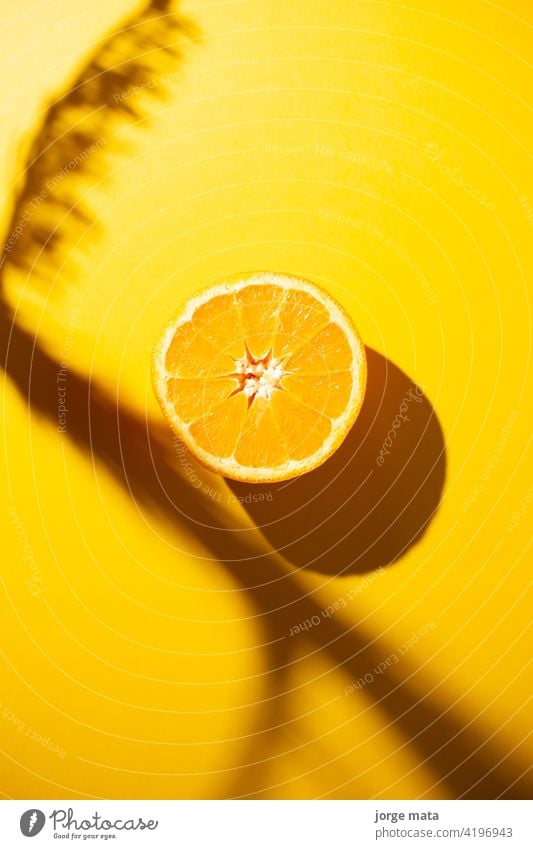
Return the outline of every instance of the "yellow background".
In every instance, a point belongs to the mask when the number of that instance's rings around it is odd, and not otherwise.
[[[103,388],[111,400],[106,421],[92,422],[96,442],[78,440],[67,415],[66,434],[58,433],[54,386],[38,407],[6,376],[2,404],[2,511],[0,792],[11,798],[294,798],[518,796],[527,795],[528,673],[530,479],[526,465],[530,434],[526,382],[530,350],[528,293],[533,197],[529,152],[531,8],[525,0],[486,2],[318,0],[183,3],[181,11],[194,27],[173,34],[184,42],[181,59],[149,57],[166,77],[154,99],[149,71],[145,90],[125,92],[138,114],[88,118],[105,137],[93,171],[64,180],[94,214],[90,224],[61,220],[59,248],[27,269],[6,258],[2,283],[16,324],[55,362],[66,360],[71,405],[76,374]],[[365,341],[424,389],[445,434],[446,480],[440,504],[423,537],[377,576],[329,571],[296,570],[232,496],[233,488],[202,471],[186,472],[165,432],[149,383],[150,348],[159,329],[183,298],[217,278],[255,268],[287,270],[323,284],[350,311]],[[69,88],[106,32],[137,9],[131,2],[16,2],[3,1],[0,13],[0,75],[3,232],[9,236],[16,180],[52,97]],[[165,447],[180,484],[169,496],[142,488],[147,433]],[[300,596],[322,609],[359,587],[351,602],[305,634],[291,637],[283,627],[301,622]],[[433,626],[371,686],[346,690],[429,623]],[[101,451],[117,400],[128,411],[123,454]],[[27,583],[34,562],[39,584]]]

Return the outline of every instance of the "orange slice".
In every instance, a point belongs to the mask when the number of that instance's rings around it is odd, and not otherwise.
[[[201,463],[213,471],[233,479],[254,482],[271,482],[295,477],[318,466],[338,448],[354,422],[361,407],[366,384],[366,361],[363,343],[348,314],[327,292],[308,281],[284,274],[259,272],[228,279],[200,292],[184,303],[162,334],[153,352],[152,375],[155,394],[171,427]]]

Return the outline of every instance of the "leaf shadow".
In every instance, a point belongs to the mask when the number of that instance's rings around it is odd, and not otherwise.
[[[48,276],[49,264],[58,266],[58,254],[65,240],[74,245],[82,234],[97,235],[98,221],[87,203],[80,200],[84,188],[108,176],[111,153],[131,151],[132,139],[126,127],[150,120],[149,100],[165,100],[168,83],[176,76],[187,44],[200,35],[190,18],[180,12],[176,0],[149,0],[142,7],[110,32],[100,43],[64,92],[43,107],[43,119],[29,148],[24,142],[19,152],[18,175],[13,187],[14,200],[10,223],[0,256],[0,270],[9,265],[32,274],[33,283]]]

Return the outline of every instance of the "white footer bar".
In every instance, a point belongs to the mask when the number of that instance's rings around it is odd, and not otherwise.
[[[398,847],[413,849],[483,846],[487,849],[533,849],[533,831],[530,824],[531,804],[523,801],[435,801],[426,803],[406,801],[195,801],[62,801],[0,801],[0,846],[10,849],[21,846],[41,847],[70,845],[126,847],[183,847],[187,849],[332,849],[355,849]]]

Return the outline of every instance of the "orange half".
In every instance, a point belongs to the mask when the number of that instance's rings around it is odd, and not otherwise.
[[[284,274],[257,272],[223,281],[196,294],[184,304],[164,330],[153,352],[152,375],[155,394],[171,427],[201,463],[213,471],[232,479],[254,482],[272,482],[295,477],[318,466],[339,447],[354,422],[362,404],[366,383],[366,361],[363,343],[349,315],[325,290],[305,280]]]

